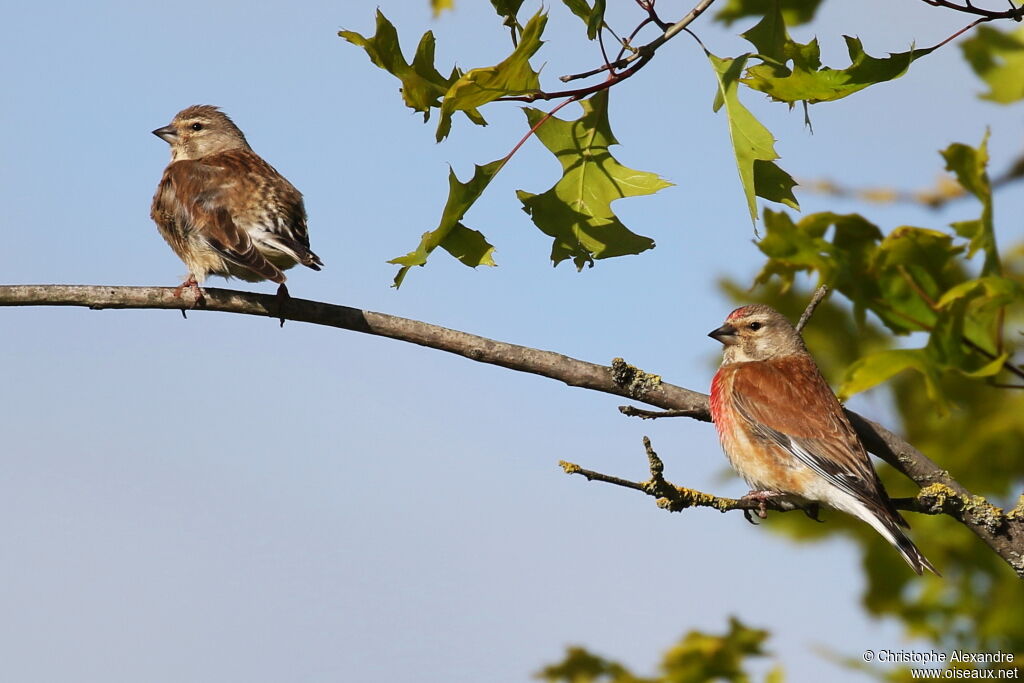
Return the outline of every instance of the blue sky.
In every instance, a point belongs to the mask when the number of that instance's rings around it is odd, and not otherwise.
[[[862,584],[859,549],[839,538],[801,546],[734,516],[703,510],[668,516],[644,496],[562,475],[558,459],[635,479],[645,476],[641,435],[650,434],[674,482],[731,495],[746,489],[726,468],[711,426],[684,419],[641,424],[618,415],[621,400],[392,341],[297,324],[206,313],[11,308],[2,310],[4,476],[0,478],[0,514],[5,551],[0,573],[0,676],[6,680],[149,681],[521,681],[575,643],[648,672],[663,650],[689,628],[724,631],[729,614],[773,632],[769,648],[797,681],[829,668],[831,680],[859,680],[815,655],[816,644],[849,654],[901,644],[899,625],[865,618],[857,602]],[[760,263],[729,148],[725,120],[711,112],[714,77],[698,46],[681,35],[644,72],[611,93],[612,118],[622,163],[661,174],[677,185],[655,196],[615,204],[626,226],[657,239],[658,249],[581,272],[547,263],[550,245],[521,212],[513,190],[544,191],[558,178],[558,163],[534,141],[527,144],[466,218],[496,245],[499,268],[472,271],[439,253],[395,292],[387,259],[409,252],[438,221],[447,188],[447,163],[465,180],[473,165],[502,157],[522,135],[524,116],[513,106],[487,111],[488,129],[457,122],[450,142],[435,146],[432,127],[401,106],[396,83],[335,34],[342,28],[372,33],[375,2],[248,3],[223,1],[180,6],[163,3],[22,3],[8,8],[0,34],[7,106],[1,107],[2,282],[177,285],[185,272],[148,217],[149,204],[169,150],[149,132],[192,103],[220,104],[244,130],[252,146],[305,193],[313,247],[326,263],[324,271],[293,270],[288,281],[292,295],[392,313],[604,363],[619,356],[691,389],[707,388],[718,349],[706,336],[732,307],[715,286],[722,275],[750,282]],[[747,103],[777,136],[782,166],[796,176],[912,189],[932,185],[942,165],[936,151],[954,141],[976,144],[990,125],[995,169],[1020,152],[1019,111],[984,104],[954,45],[916,63],[904,79],[813,110],[814,135],[804,130],[802,114],[746,96]],[[799,40],[818,32],[826,63],[845,63],[840,31],[861,36],[872,55],[938,42],[966,22],[923,3],[874,1],[833,5]],[[428,27],[437,33],[440,69],[491,64],[502,58],[506,39],[487,3],[460,0],[456,11],[432,22],[425,2],[380,0],[410,50]],[[864,211],[887,230],[904,223],[936,226],[978,214],[968,202],[934,215],[911,207],[866,207],[798,193],[805,210]],[[556,41],[578,21],[555,3],[542,60],[547,81],[598,63],[591,44]],[[999,195],[996,209],[1003,245],[1022,238],[1020,199]],[[701,21],[699,34],[719,56],[747,50],[735,35]],[[859,398],[854,407],[885,421],[884,403]],[[622,28],[632,16],[629,2],[609,15]],[[687,4],[662,0],[665,16],[682,15]],[[271,293],[273,285],[234,285]]]

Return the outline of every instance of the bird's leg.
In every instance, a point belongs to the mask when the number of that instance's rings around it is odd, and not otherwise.
[[[184,290],[187,288],[191,289],[194,295],[194,301],[191,308],[204,307],[206,303],[203,292],[194,274],[190,273],[188,278],[182,284],[175,288],[173,293],[176,298],[181,298]],[[184,307],[182,310],[183,317],[187,318]]]
[[[284,281],[279,286],[277,294],[277,302],[280,325],[283,328],[285,321],[285,311],[290,295]]]
[[[779,492],[764,490],[752,490],[738,500],[742,502],[754,502],[758,503],[758,507],[754,510],[744,509],[744,515],[748,522],[756,524],[749,513],[754,512],[760,519],[767,519],[767,509],[766,505],[769,500],[775,500],[785,495]]]

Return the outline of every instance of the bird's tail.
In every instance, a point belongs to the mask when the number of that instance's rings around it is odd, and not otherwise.
[[[901,518],[897,517],[883,509],[870,509],[865,506],[862,514],[857,515],[869,524],[896,548],[914,571],[920,576],[926,568],[937,576],[942,576],[906,534],[900,524]]]
[[[261,235],[261,241],[273,249],[286,255],[292,262],[300,263],[318,272],[324,264],[321,259],[307,246],[299,241],[281,234],[268,232]],[[290,267],[290,263],[285,267]]]

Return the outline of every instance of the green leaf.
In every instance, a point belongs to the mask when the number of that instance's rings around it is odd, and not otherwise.
[[[401,266],[394,279],[393,287],[400,287],[411,267],[425,265],[430,255],[439,245],[467,266],[493,265],[493,247],[487,243],[482,234],[463,225],[461,221],[468,210],[479,197],[507,160],[500,159],[481,166],[477,165],[472,179],[466,183],[459,181],[453,170],[449,170],[449,195],[439,225],[435,230],[424,233],[417,248],[404,256],[387,261]]]
[[[731,616],[728,632],[718,635],[694,630],[687,633],[664,654],[654,677],[639,677],[622,664],[594,654],[581,647],[570,647],[562,661],[544,668],[535,674],[536,678],[552,683],[692,683],[710,681],[728,681],[734,683],[746,683],[754,679],[746,669],[748,658],[765,656],[764,644],[770,635],[767,631],[748,627]],[[777,666],[765,678],[766,683],[781,683],[783,679],[781,668]]]
[[[589,24],[592,9],[587,0],[562,0],[563,4],[575,15],[582,20],[585,24]]]
[[[766,655],[763,646],[769,635],[768,631],[747,627],[734,617],[730,617],[729,632],[720,636],[693,630],[665,654],[661,666],[665,681],[750,681],[743,667],[745,658]]]
[[[454,8],[454,0],[431,0],[431,6],[435,19],[445,10],[450,10]]]
[[[946,308],[956,301],[961,300],[974,301],[981,304],[985,310],[992,311],[1024,298],[1024,285],[1017,281],[1008,278],[991,276],[969,280],[949,289],[936,304],[940,308]]]
[[[935,324],[936,314],[929,302],[937,300],[946,290],[962,281],[963,277],[958,258],[964,249],[954,244],[952,236],[943,232],[907,226],[902,226],[893,230],[880,244],[864,277],[877,283],[879,295],[870,307],[893,332],[900,334],[929,329]]]
[[[370,39],[356,32],[343,30],[338,33],[340,37],[365,50],[372,63],[398,78],[401,83],[400,91],[407,107],[424,114],[424,121],[428,120],[431,107],[440,107],[440,100],[460,74],[456,71],[448,78],[443,77],[434,67],[435,40],[432,32],[428,31],[422,36],[411,64],[405,61],[396,29],[390,21],[378,10],[376,14],[376,34]],[[467,115],[477,123],[483,122],[478,112],[466,111]]]
[[[456,111],[470,111],[504,96],[525,94],[539,89],[539,77],[528,61],[539,49],[543,43],[540,39],[547,22],[547,14],[538,11],[524,27],[517,46],[511,55],[494,67],[471,69],[451,84],[444,96],[441,105],[441,116],[436,135],[437,142],[443,140],[450,131],[452,114]]]
[[[590,40],[595,39],[600,29],[604,22],[604,17],[606,0],[594,0],[594,5],[592,6],[585,0],[562,0],[565,5],[578,17],[587,25],[587,35]]]
[[[655,246],[652,239],[632,233],[613,213],[610,203],[620,198],[651,194],[672,185],[655,174],[634,170],[621,165],[609,152],[609,146],[617,144],[608,121],[608,90],[580,102],[584,115],[572,122],[550,116],[536,131],[536,136],[558,159],[563,169],[563,176],[552,188],[539,195],[520,190],[517,195],[539,230],[554,238],[551,257],[555,265],[571,257],[579,270],[596,259],[639,253]],[[524,108],[529,124],[535,126],[548,115],[534,108]]]
[[[740,35],[754,45],[759,55],[766,57],[782,63],[786,58],[786,47],[792,42],[786,29],[786,24],[781,13],[778,2],[774,2],[770,11],[765,12],[764,17],[753,27]]]
[[[714,17],[715,20],[729,25],[738,20],[750,16],[761,16],[766,14],[766,0],[728,0]],[[812,20],[822,0],[780,0],[775,3],[781,11],[787,25],[793,26],[806,23]]]
[[[979,97],[1003,104],[1011,103],[1024,98],[1024,26],[1012,32],[1004,32],[985,26],[978,26],[971,38],[961,43],[964,57],[974,71],[989,87],[989,91]]]
[[[594,4],[592,12],[588,22],[588,28],[587,35],[590,40],[594,40],[597,36],[604,22],[604,17],[606,0],[594,0]]]
[[[755,284],[765,284],[773,277],[780,277],[785,292],[792,284],[795,274],[802,271],[817,272],[821,283],[839,289],[856,303],[873,295],[872,281],[864,276],[870,256],[883,236],[879,228],[857,214],[844,215],[827,212],[812,214],[794,223],[788,214],[765,209],[764,214],[765,236],[756,244],[769,259],[757,277]],[[824,237],[830,227],[835,227],[831,242]]]
[[[475,267],[480,265],[493,266],[497,265],[493,258],[494,247],[488,243],[481,232],[466,227],[462,223],[458,223],[440,244],[447,252],[469,267]]]
[[[946,413],[949,409],[949,404],[942,392],[940,378],[933,360],[925,349],[895,349],[873,353],[863,357],[850,366],[837,393],[842,402],[853,395],[871,388],[887,380],[898,373],[907,370],[915,370],[923,378],[927,395],[941,413]]]
[[[756,196],[798,209],[798,204],[791,190],[797,182],[773,162],[779,157],[774,148],[774,137],[739,101],[737,87],[743,68],[749,55],[742,55],[734,59],[722,59],[706,51],[718,79],[719,87],[718,101],[724,104],[729,125],[729,130],[740,176],[752,222],[757,222]]]
[[[499,16],[503,17],[504,21],[503,24],[511,28],[517,26],[516,18],[524,0],[491,0],[492,5]]]
[[[949,289],[939,300],[936,305],[939,310],[938,320],[932,332],[929,343],[935,350],[940,360],[948,366],[972,377],[983,377],[995,374],[1001,369],[1002,363],[995,364],[993,359],[1002,345],[1001,313],[1003,308],[1017,301],[1024,300],[1024,285],[1014,280],[1001,277],[989,276],[969,280]],[[971,343],[971,348],[964,345],[965,339]]]
[[[867,54],[858,38],[844,36],[852,65],[842,70],[820,66],[820,51],[816,39],[806,44],[795,43],[787,37],[783,48],[784,60],[768,54],[763,64],[749,68],[742,82],[753,89],[766,93],[774,100],[790,103],[801,101],[812,103],[837,100],[875,84],[895,79],[905,74],[912,62],[932,52],[936,48],[931,48],[891,54],[886,58],[875,58]]]
[[[989,135],[987,131],[982,141],[977,149],[960,143],[953,144],[941,153],[946,162],[946,170],[953,172],[963,188],[982,202],[982,215],[978,219],[953,223],[952,226],[959,236],[968,239],[968,258],[972,257],[979,251],[985,252],[982,275],[999,275],[1002,271],[994,230],[992,195],[990,181],[986,170],[989,159],[987,145]]]

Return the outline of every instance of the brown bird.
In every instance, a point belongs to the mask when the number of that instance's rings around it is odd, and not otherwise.
[[[778,312],[766,305],[748,305],[732,311],[722,326],[708,334],[724,345],[724,360],[712,383],[710,408],[723,448],[734,469],[753,487],[751,498],[778,497],[796,502],[820,502],[850,514],[868,523],[897,549],[918,575],[925,569],[938,573],[902,529],[910,526],[894,507],[872,465],[865,449],[795,328]]]
[[[188,277],[176,290],[178,296],[187,287],[193,288],[197,305],[204,299],[200,286],[208,275],[235,277],[252,282],[269,280],[279,284],[278,295],[281,308],[288,297],[283,271],[299,263],[318,271],[323,262],[310,248],[302,195],[294,186],[252,150],[242,132],[229,117],[212,105],[195,105],[180,111],[168,126],[151,131],[171,146],[171,162],[165,169],[153,200],[151,215],[163,237],[189,269]]]

